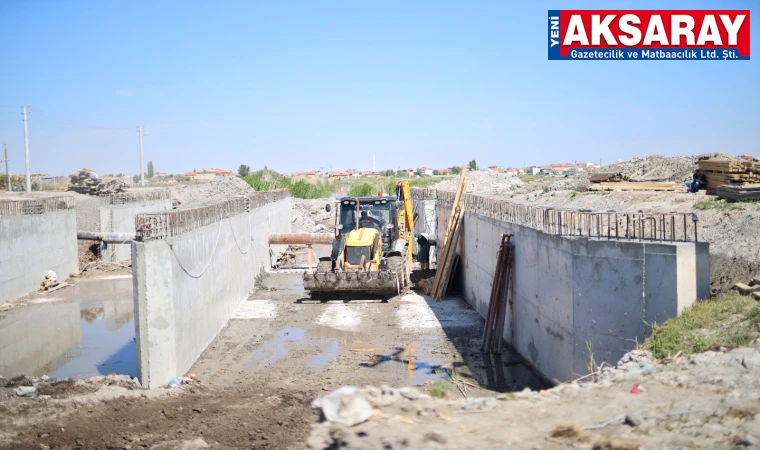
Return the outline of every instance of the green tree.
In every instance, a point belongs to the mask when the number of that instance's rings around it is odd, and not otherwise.
[[[476,159],[475,161],[474,159],[469,162],[469,166],[468,169],[471,170],[477,170],[477,168]]]
[[[389,170],[385,170],[383,173],[384,176],[391,177],[395,175],[397,173],[391,169],[387,169]]]
[[[435,169],[434,171],[433,169],[433,175],[440,175],[440,174],[439,170]]]
[[[455,166],[451,168],[451,173],[455,175],[461,173],[461,168],[459,166]]]
[[[139,175],[134,175],[132,178],[134,183],[138,183],[139,181]]]
[[[244,178],[250,174],[250,166],[242,164],[239,167],[238,172],[239,176]]]
[[[147,178],[153,178],[154,176],[154,166],[152,161],[148,161],[147,166]]]

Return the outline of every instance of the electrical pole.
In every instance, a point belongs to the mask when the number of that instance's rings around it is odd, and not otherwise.
[[[144,178],[143,161],[143,146],[142,139],[144,130],[144,126],[138,126],[139,141],[140,153],[140,170],[139,174],[140,182],[141,186],[145,186]]]
[[[25,190],[27,193],[31,192],[30,167],[29,151],[28,134],[28,112],[27,110],[28,106],[22,106],[22,112],[24,124],[25,155],[26,174],[25,175]]]
[[[5,162],[6,176],[7,184],[7,188],[8,192],[12,192],[12,188],[11,181],[8,164],[7,149],[6,143],[5,145],[4,143],[4,157],[3,161]]]

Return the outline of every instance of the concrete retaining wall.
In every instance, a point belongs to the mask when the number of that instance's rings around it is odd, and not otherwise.
[[[135,218],[138,214],[147,213],[156,213],[172,210],[172,203],[171,199],[162,199],[158,200],[137,200],[133,202],[120,204],[105,204],[100,206],[100,232],[133,232],[135,228]],[[128,242],[124,244],[109,244],[102,249],[102,260],[110,262],[116,262],[130,260],[131,256],[131,244]]]
[[[47,270],[54,270],[60,280],[67,279],[71,273],[78,273],[78,261],[75,210],[70,209],[39,214],[8,216],[0,216],[0,303],[34,292],[42,281]]]
[[[167,239],[150,240],[132,243],[138,372],[138,376],[143,384],[153,388],[165,384],[173,377],[184,374],[225,325],[241,301],[245,300],[253,288],[257,275],[270,264],[268,234],[274,232],[291,232],[291,203],[290,196],[273,202]]]
[[[460,248],[461,260],[460,267],[463,295],[483,316],[487,315],[498,249],[502,233],[513,233],[514,259],[510,301],[503,337],[509,343],[539,371],[550,380],[567,381],[588,373],[589,354],[587,341],[591,346],[596,363],[606,362],[614,365],[621,356],[648,335],[649,329],[645,323],[660,323],[676,315],[696,300],[709,297],[709,252],[707,243],[649,243],[641,241],[574,239],[549,234],[530,228],[467,212],[464,221],[464,238]],[[438,236],[443,236],[451,209],[444,205],[438,205]]]

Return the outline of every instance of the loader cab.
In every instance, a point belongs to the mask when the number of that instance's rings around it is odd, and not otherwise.
[[[398,212],[395,196],[383,196],[381,197],[345,197],[340,199],[339,218],[339,225],[336,229],[338,235],[347,233],[354,229],[367,228],[376,228],[382,235],[382,250],[389,250],[393,243],[398,237],[398,228],[397,224]]]

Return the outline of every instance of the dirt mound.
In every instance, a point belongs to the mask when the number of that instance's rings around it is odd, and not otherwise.
[[[334,226],[334,212],[325,212],[325,204],[329,201],[326,199],[303,199],[293,198],[292,215],[293,232],[301,232],[312,233],[325,232],[329,233],[333,232]]]
[[[501,173],[488,170],[484,171],[466,171],[467,192],[494,195],[503,194],[510,192],[524,184],[515,174],[511,174]],[[456,191],[459,181],[458,177],[451,180],[444,181],[435,185],[434,188],[446,191]]]
[[[189,207],[195,207],[218,203],[241,195],[246,196],[256,191],[243,180],[236,177],[216,177],[207,183],[186,185],[174,187],[170,188],[171,198],[176,206]]]
[[[697,167],[697,162],[704,159],[732,160],[737,158],[732,155],[725,153],[706,153],[708,154],[696,155],[672,156],[653,155],[642,158],[635,157],[628,161],[621,161],[608,165],[603,166],[595,172],[618,172],[638,179],[656,181],[682,181],[688,178]]]

